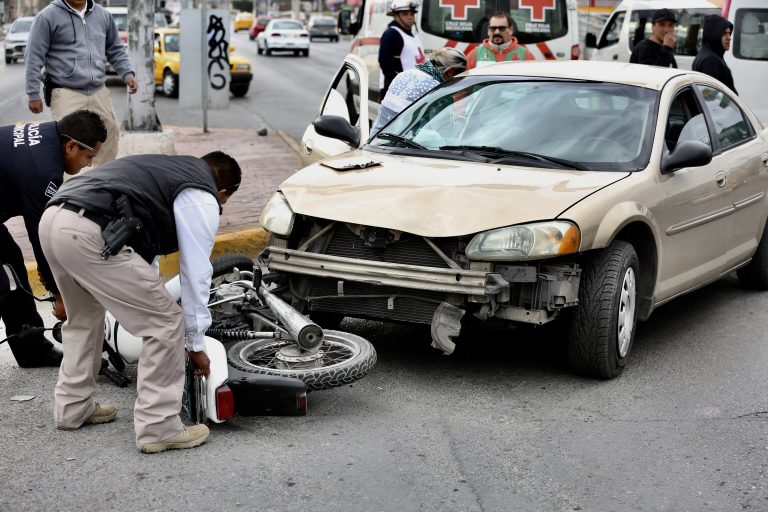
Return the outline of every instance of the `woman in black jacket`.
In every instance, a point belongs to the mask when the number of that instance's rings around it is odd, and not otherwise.
[[[724,18],[718,15],[707,15],[703,22],[703,45],[693,63],[692,69],[706,74],[716,78],[736,93],[732,73],[723,59],[724,52],[730,49],[733,25]]]

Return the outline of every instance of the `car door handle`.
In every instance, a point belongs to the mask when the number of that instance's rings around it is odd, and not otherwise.
[[[716,174],[715,179],[716,182],[718,187],[722,188],[726,186],[727,182],[727,176],[725,172],[721,171]]]
[[[763,153],[761,156],[761,158],[762,162],[765,167],[768,167],[768,153]]]
[[[618,60],[618,56],[617,54],[612,56],[612,60]]]
[[[304,145],[304,151],[306,155],[310,155],[313,151],[313,145],[311,140],[307,140]]]

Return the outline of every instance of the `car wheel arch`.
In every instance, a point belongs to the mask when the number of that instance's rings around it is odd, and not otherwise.
[[[641,204],[632,202],[628,202],[615,205],[602,215],[598,227],[592,230],[585,230],[582,226],[582,241],[581,246],[583,251],[600,250],[609,247],[614,240],[620,240],[625,241],[633,245],[639,259],[638,300],[638,320],[645,321],[650,315],[654,306],[654,292],[658,275],[659,249],[658,241],[660,237],[656,229],[649,210]]]

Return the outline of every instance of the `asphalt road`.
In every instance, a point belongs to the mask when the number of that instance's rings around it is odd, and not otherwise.
[[[96,398],[119,406],[117,422],[66,432],[53,429],[51,414],[56,371],[49,369],[23,370],[16,367],[9,350],[0,345],[0,435],[5,441],[0,464],[0,511],[88,510],[431,511],[768,511],[768,347],[765,324],[768,294],[743,291],[732,276],[659,308],[639,329],[629,366],[617,380],[599,381],[572,376],[563,359],[563,348],[550,329],[522,329],[512,332],[466,331],[460,337],[455,354],[445,357],[429,347],[429,329],[347,320],[341,327],[372,340],[380,362],[366,378],[350,386],[309,395],[310,413],[302,418],[239,418],[214,428],[209,442],[197,449],[148,456],[134,449],[131,413],[135,390],[118,388],[99,377]],[[289,132],[288,119],[298,127],[313,112],[290,113],[287,105],[299,105],[289,94],[309,79],[294,69],[309,60],[285,56],[252,58],[270,70],[257,78],[266,84],[247,95],[245,104],[272,126]],[[13,74],[0,67],[0,124],[10,123],[9,100],[19,87],[6,85]],[[241,110],[234,108],[216,121],[247,122]],[[259,110],[262,99],[267,104],[283,99],[275,111]],[[31,402],[10,401],[13,395],[35,395]],[[166,99],[158,101],[161,120],[166,114]]]
[[[312,42],[310,58],[296,57],[289,53],[276,53],[269,57],[257,55],[255,41],[250,41],[245,31],[233,35],[231,43],[235,50],[251,60],[254,77],[246,97],[240,98],[231,98],[229,110],[208,110],[208,122],[210,128],[261,128],[265,126],[284,132],[296,141],[300,141],[306,127],[317,115],[320,103],[331,80],[338,70],[349,48],[349,42],[330,43],[325,41]],[[0,126],[31,119],[50,120],[48,110],[37,116],[29,113],[24,87],[24,62],[7,65],[0,61]],[[193,109],[178,109],[178,100],[163,97],[158,90],[156,107],[161,123],[173,126],[202,126],[202,111]],[[119,79],[111,78],[108,83],[113,96],[113,105],[119,118],[123,120],[127,106],[127,96]]]

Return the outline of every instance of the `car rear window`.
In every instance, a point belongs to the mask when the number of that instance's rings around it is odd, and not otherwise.
[[[316,26],[335,26],[336,24],[335,20],[328,18],[324,19],[317,19],[313,21],[313,25]]]
[[[301,30],[304,28],[301,24],[294,22],[277,22],[273,24],[272,29],[281,30]]]

